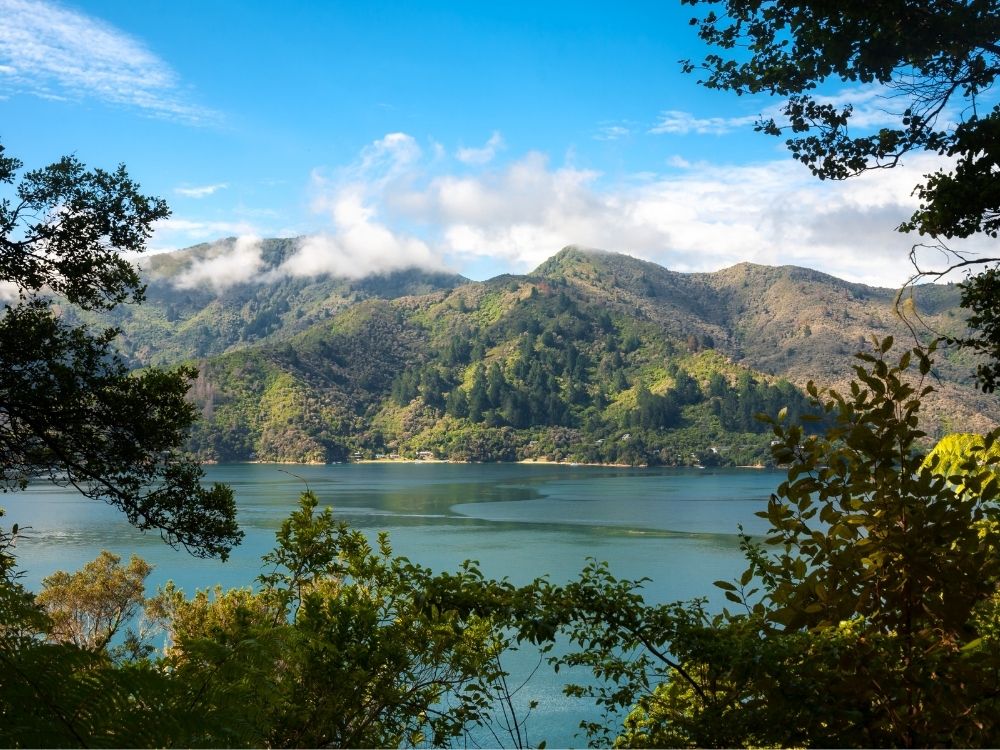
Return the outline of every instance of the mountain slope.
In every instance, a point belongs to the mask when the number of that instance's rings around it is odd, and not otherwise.
[[[192,393],[206,417],[192,443],[206,460],[343,460],[354,453],[415,455],[419,450],[458,460],[507,460],[537,457],[624,463],[749,463],[767,460],[769,436],[752,414],[790,406],[793,415],[807,409],[800,388],[811,378],[822,384],[841,384],[850,372],[851,353],[865,344],[865,336],[912,336],[893,309],[894,291],[852,284],[806,269],[743,264],[712,274],[681,274],[627,256],[566,248],[528,275],[454,284],[438,277],[442,288],[428,293],[347,301],[345,296],[323,316],[298,315],[292,306],[266,339],[208,358],[189,351],[203,372]],[[942,358],[938,370],[940,392],[929,404],[931,433],[996,425],[998,405],[969,385],[970,363]],[[917,289],[918,306],[938,331],[961,326],[957,290],[945,286]],[[298,299],[318,299],[322,294],[306,285],[297,291]],[[262,288],[241,293],[261,300],[274,292]],[[410,283],[432,283],[417,274]],[[164,304],[153,297],[154,314]]]
[[[733,361],[752,370],[784,378],[802,387],[811,379],[824,386],[844,387],[850,379],[853,353],[871,348],[871,337],[894,336],[899,344],[913,345],[915,332],[926,341],[939,334],[960,334],[964,329],[964,311],[959,307],[960,291],[955,285],[924,285],[913,290],[914,312],[907,322],[900,318],[895,304],[898,291],[848,282],[814,270],[791,266],[770,267],[744,263],[714,273],[681,274],[627,256],[566,248],[538,268],[545,274],[563,275],[570,283],[616,300],[662,326],[673,335],[707,341]],[[947,348],[937,353],[935,391],[926,401],[934,427],[950,431],[963,425],[980,433],[991,428],[1000,416],[995,398],[974,389],[975,360],[966,352]]]

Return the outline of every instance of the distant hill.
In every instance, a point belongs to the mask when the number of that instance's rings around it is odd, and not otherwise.
[[[511,460],[527,458],[638,464],[747,464],[767,461],[770,434],[752,415],[789,406],[793,416],[810,409],[800,390],[810,378],[822,385],[841,385],[849,378],[853,352],[868,346],[867,337],[893,334],[901,343],[914,340],[893,309],[895,291],[852,284],[808,269],[741,264],[715,273],[682,274],[624,255],[567,247],[525,276],[504,275],[485,282],[413,270],[359,280],[283,278],[235,284],[217,293],[210,288],[176,289],[175,280],[210,250],[202,246],[157,258],[149,268],[149,302],[118,317],[127,353],[139,364],[193,361],[202,372],[192,392],[204,415],[191,445],[206,460],[334,461],[394,454],[412,457],[421,451],[456,460]],[[930,432],[981,431],[996,425],[1000,416],[996,398],[978,393],[970,380],[974,365],[958,354],[938,358],[936,394],[928,403]],[[963,327],[957,288],[929,285],[915,290],[916,303],[926,325],[944,333]],[[292,240],[267,240],[263,255],[272,269],[293,249]]]

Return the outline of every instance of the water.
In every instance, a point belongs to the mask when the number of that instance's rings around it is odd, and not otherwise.
[[[245,540],[226,563],[200,559],[162,544],[157,535],[136,532],[115,509],[81,498],[73,492],[41,484],[0,499],[8,514],[4,521],[30,528],[16,549],[26,586],[37,591],[42,578],[58,569],[75,570],[106,548],[124,557],[135,552],[156,566],[148,582],[154,588],[170,579],[188,592],[218,584],[228,587],[248,585],[260,571],[260,556],[273,547],[274,534],[307,484],[338,517],[371,535],[388,530],[395,552],[438,571],[455,570],[464,559],[477,559],[485,575],[523,584],[545,573],[556,583],[574,579],[590,557],[608,562],[617,577],[650,579],[643,588],[648,602],[666,602],[708,595],[712,606],[721,607],[724,600],[711,581],[736,577],[745,567],[736,536],[740,523],[752,535],[765,531],[765,523],[755,516],[784,475],[760,470],[677,470],[501,464],[354,464],[327,466],[222,465],[207,467],[208,480],[228,483],[235,491]],[[575,730],[588,708],[561,695],[565,675],[541,671],[531,680],[522,697],[541,700],[528,722],[532,742],[546,738],[550,746],[585,745]],[[513,668],[530,670],[538,658],[523,653],[512,658]]]

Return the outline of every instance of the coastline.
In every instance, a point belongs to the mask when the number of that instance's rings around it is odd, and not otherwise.
[[[467,463],[465,462],[451,461],[446,459],[428,458],[410,459],[412,458],[377,458],[373,459],[353,459],[343,462],[346,464],[381,464],[385,463],[400,464],[438,464],[461,463]]]
[[[353,459],[331,463],[318,461],[304,462],[272,460],[256,460],[225,462],[235,464],[248,464],[300,466],[322,466],[342,464],[460,464],[485,463],[575,467],[618,468],[649,468],[649,464],[635,464],[566,461],[543,458],[530,458],[513,461],[499,461],[477,462],[432,458],[387,458]],[[771,468],[764,464],[751,464],[747,465],[738,465],[724,468],[763,470]],[[214,460],[200,461],[203,466],[216,465],[220,462]],[[671,468],[707,468],[703,466],[680,466]]]
[[[628,468],[648,468],[648,464],[641,464],[635,465],[616,463],[580,462],[560,461],[556,461],[546,458],[532,458],[519,460],[509,463],[524,464],[529,465],[533,464],[549,466],[586,467]]]
[[[266,465],[311,466],[318,466],[356,464],[468,464],[477,463],[514,464],[552,466],[580,467],[627,468],[648,468],[648,464],[636,464],[560,461],[543,458],[532,458],[513,461],[497,461],[483,462],[455,461],[447,459],[427,458],[374,458],[372,459],[355,459],[331,463],[315,461],[309,462],[283,461],[277,460],[254,460],[225,462],[233,464]],[[218,461],[214,460],[200,461],[203,466],[219,465]],[[762,467],[736,467],[740,468],[764,468]]]

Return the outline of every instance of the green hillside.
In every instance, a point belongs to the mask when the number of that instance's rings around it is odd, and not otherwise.
[[[169,280],[191,260],[168,255],[158,263],[171,272],[154,276],[144,315],[121,319],[129,353],[141,363],[193,360],[202,372],[191,393],[205,416],[191,443],[204,460],[335,461],[393,455],[479,461],[535,459],[636,464],[754,464],[768,461],[771,433],[753,415],[788,407],[791,419],[808,409],[800,389],[808,379],[832,385],[847,376],[853,353],[872,335],[911,335],[893,311],[894,291],[851,284],[804,268],[741,265],[712,274],[681,274],[623,255],[566,248],[526,276],[502,276],[482,283],[416,271],[352,282],[343,279],[291,280],[244,284],[224,291],[171,289]],[[970,385],[971,364],[941,358],[931,422],[940,434],[958,423],[975,430],[997,423],[997,408]],[[954,287],[929,287],[916,293],[927,322],[940,330],[961,326]],[[267,241],[273,253],[288,252],[287,241]]]

